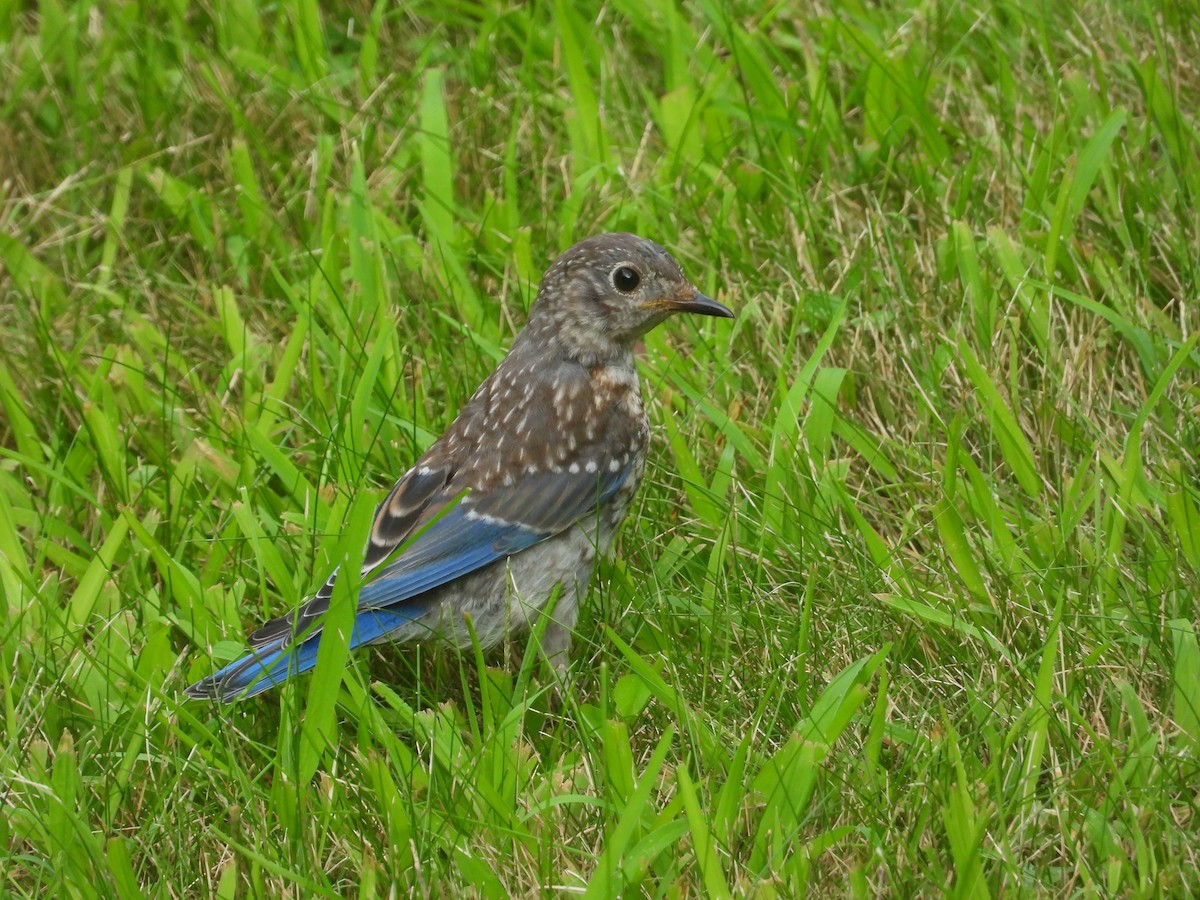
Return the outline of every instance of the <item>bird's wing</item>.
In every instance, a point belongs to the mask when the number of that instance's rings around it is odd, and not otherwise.
[[[558,471],[542,471],[524,475],[512,485],[479,490],[464,489],[449,469],[419,465],[397,484],[377,510],[364,563],[364,574],[378,567],[403,545],[398,557],[360,590],[359,610],[388,610],[395,615],[405,612],[397,606],[499,559],[524,550],[587,518],[616,492],[628,475],[628,468],[597,457],[591,466],[577,464]],[[336,572],[313,598],[289,614],[265,624],[250,636],[251,647],[264,647],[288,636],[304,634],[327,611]],[[406,619],[417,618],[425,609],[414,605]],[[355,647],[374,638],[354,639]]]
[[[580,466],[577,471],[541,472],[530,475],[513,485],[467,495],[424,530],[377,578],[362,587],[359,609],[395,609],[396,605],[456,579],[494,561],[530,547],[593,515],[619,488],[628,476],[628,467],[606,466],[602,472],[597,465],[591,472]]]

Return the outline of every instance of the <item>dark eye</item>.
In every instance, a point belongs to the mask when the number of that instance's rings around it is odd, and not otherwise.
[[[640,283],[641,278],[637,270],[628,265],[621,265],[614,270],[611,277],[613,285],[619,292],[627,294],[631,293],[636,290]]]

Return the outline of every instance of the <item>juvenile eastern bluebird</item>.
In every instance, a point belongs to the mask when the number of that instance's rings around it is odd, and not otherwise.
[[[404,550],[361,588],[350,646],[440,637],[461,647],[471,645],[467,615],[483,648],[494,646],[509,632],[526,631],[558,587],[558,599],[542,645],[555,667],[564,668],[581,595],[586,592],[597,553],[607,552],[643,475],[650,430],[634,361],[634,341],[676,312],[732,318],[730,309],[699,293],[664,247],[631,234],[613,233],[590,237],[564,252],[545,273],[526,325],[504,360],[477,390],[448,429],[394,486],[376,511],[362,570],[365,577],[408,541]],[[336,571],[315,596],[292,613],[266,623],[249,637],[252,652],[186,689],[187,696],[227,701],[255,695],[315,666],[323,616],[332,594]]]

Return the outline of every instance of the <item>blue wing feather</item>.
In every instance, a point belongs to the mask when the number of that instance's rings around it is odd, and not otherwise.
[[[509,522],[472,517],[472,508],[464,501],[432,526],[395,562],[381,571],[377,577],[362,587],[359,608],[388,608],[450,582],[496,560],[528,548],[550,537],[548,533]]]

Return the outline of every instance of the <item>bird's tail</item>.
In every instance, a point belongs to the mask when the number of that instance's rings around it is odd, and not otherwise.
[[[264,645],[185,689],[184,693],[188,698],[213,700],[226,703],[254,696],[314,668],[317,662],[318,648],[323,632],[319,630],[305,635],[298,641],[290,635]],[[379,639],[410,622],[423,610],[407,609],[402,612],[384,609],[366,609],[357,614],[349,645],[352,649]]]

